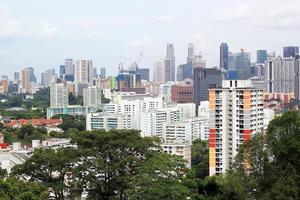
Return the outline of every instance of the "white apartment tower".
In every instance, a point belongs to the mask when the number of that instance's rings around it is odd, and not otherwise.
[[[209,136],[209,174],[212,175],[225,173],[231,166],[238,151],[237,151],[240,145],[246,142],[254,135],[263,130],[264,127],[263,96],[262,90],[253,88],[250,80],[228,80],[223,81],[222,88],[209,89],[209,104],[210,110],[209,121],[210,125]]]
[[[65,84],[61,83],[56,83],[58,84],[51,84],[50,87],[50,108],[64,108],[68,106],[68,90]]]
[[[92,107],[98,109],[102,108],[101,107],[101,89],[99,89],[95,86],[90,86],[88,87],[83,89],[83,102],[85,107]]]
[[[77,60],[75,66],[75,83],[79,83],[88,84],[92,85],[93,77],[93,73],[92,60]]]

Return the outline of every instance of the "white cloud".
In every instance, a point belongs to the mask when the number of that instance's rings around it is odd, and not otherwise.
[[[229,24],[240,23],[252,26],[268,28],[285,29],[298,29],[300,26],[300,1],[290,0],[281,1],[279,0],[264,0],[266,1],[258,0],[248,0],[236,5],[232,4],[225,8],[221,8],[215,12],[212,16],[213,22],[220,23],[231,23]]]
[[[156,21],[160,23],[167,24],[174,24],[176,19],[175,18],[174,16],[160,16],[156,18]]]
[[[38,39],[42,40],[47,39],[49,39],[56,35],[57,32],[59,31],[58,28],[53,25],[50,21],[46,21],[43,25],[39,31],[37,31],[36,35]]]
[[[3,39],[7,39],[14,38],[20,36],[25,35],[25,33],[23,29],[20,24],[20,22],[16,19],[11,18],[7,19],[1,19],[0,22],[0,37]]]
[[[186,39],[186,43],[193,43],[202,48],[202,47],[206,45],[207,39],[207,35],[204,33],[197,33],[193,34],[187,37]]]
[[[126,46],[138,48],[143,48],[152,46],[153,42],[153,38],[150,36],[146,34],[145,35],[138,39],[134,41],[128,42],[127,41]]]

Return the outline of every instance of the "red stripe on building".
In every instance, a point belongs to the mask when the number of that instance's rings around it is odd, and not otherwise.
[[[214,148],[216,147],[216,129],[211,128],[209,131],[209,147]]]
[[[243,137],[244,143],[251,139],[252,134],[251,136],[251,130],[243,130]]]

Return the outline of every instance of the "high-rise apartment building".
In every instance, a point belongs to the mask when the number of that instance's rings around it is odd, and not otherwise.
[[[101,107],[101,89],[99,89],[95,86],[90,86],[88,87],[83,89],[83,102],[85,107],[92,107],[98,109],[102,108]]]
[[[50,85],[50,108],[64,108],[68,107],[68,91],[67,86],[63,83],[55,83]]]
[[[199,105],[201,101],[207,101],[208,99],[208,90],[211,88],[215,88],[221,86],[222,82],[222,73],[220,69],[210,68],[201,68],[197,67],[199,68],[194,68],[194,75],[193,79],[194,87],[194,96],[193,100],[197,107]]]
[[[283,57],[296,57],[294,56],[299,55],[299,47],[297,46],[286,46],[288,47],[284,47],[283,50]]]
[[[228,70],[228,56],[229,50],[228,52],[228,47],[227,43],[222,43],[220,47],[220,68],[227,70]]]
[[[175,62],[174,49],[174,45],[172,44],[167,44],[167,49],[165,63],[165,78],[165,82],[171,81],[175,81]]]
[[[77,83],[81,83],[88,84],[92,85],[93,75],[93,73],[92,60],[77,60],[75,66],[75,82]]]
[[[31,74],[31,69],[27,67],[25,67],[22,71],[22,92],[27,93],[31,93],[32,86],[31,85],[31,78],[30,80]]]
[[[300,99],[300,60],[299,56],[296,56],[295,62],[295,66],[294,75],[295,75],[294,82],[294,95],[295,99],[299,101]]]
[[[268,54],[267,56],[267,51],[265,50],[257,50],[257,62],[256,60],[257,64],[262,64],[266,62],[267,60]]]
[[[222,88],[209,89],[209,102],[210,112],[209,119],[210,123],[209,138],[209,174],[213,175],[225,173],[230,168],[233,163],[234,159],[238,152],[238,148],[247,141],[254,135],[262,131],[264,127],[263,96],[262,90],[253,88],[250,80],[228,80],[223,81]]]
[[[265,74],[264,72],[265,84],[266,92],[273,93],[290,93],[294,92],[294,78],[295,74],[294,70],[295,66],[295,58],[291,57],[270,57],[268,61],[265,64]]]

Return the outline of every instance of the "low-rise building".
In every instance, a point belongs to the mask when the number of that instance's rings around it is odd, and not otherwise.
[[[131,115],[127,114],[120,114],[102,113],[90,113],[92,114],[88,114],[86,120],[86,129],[89,131],[103,129],[107,130],[116,129],[132,129],[133,127],[132,123],[132,119]]]

